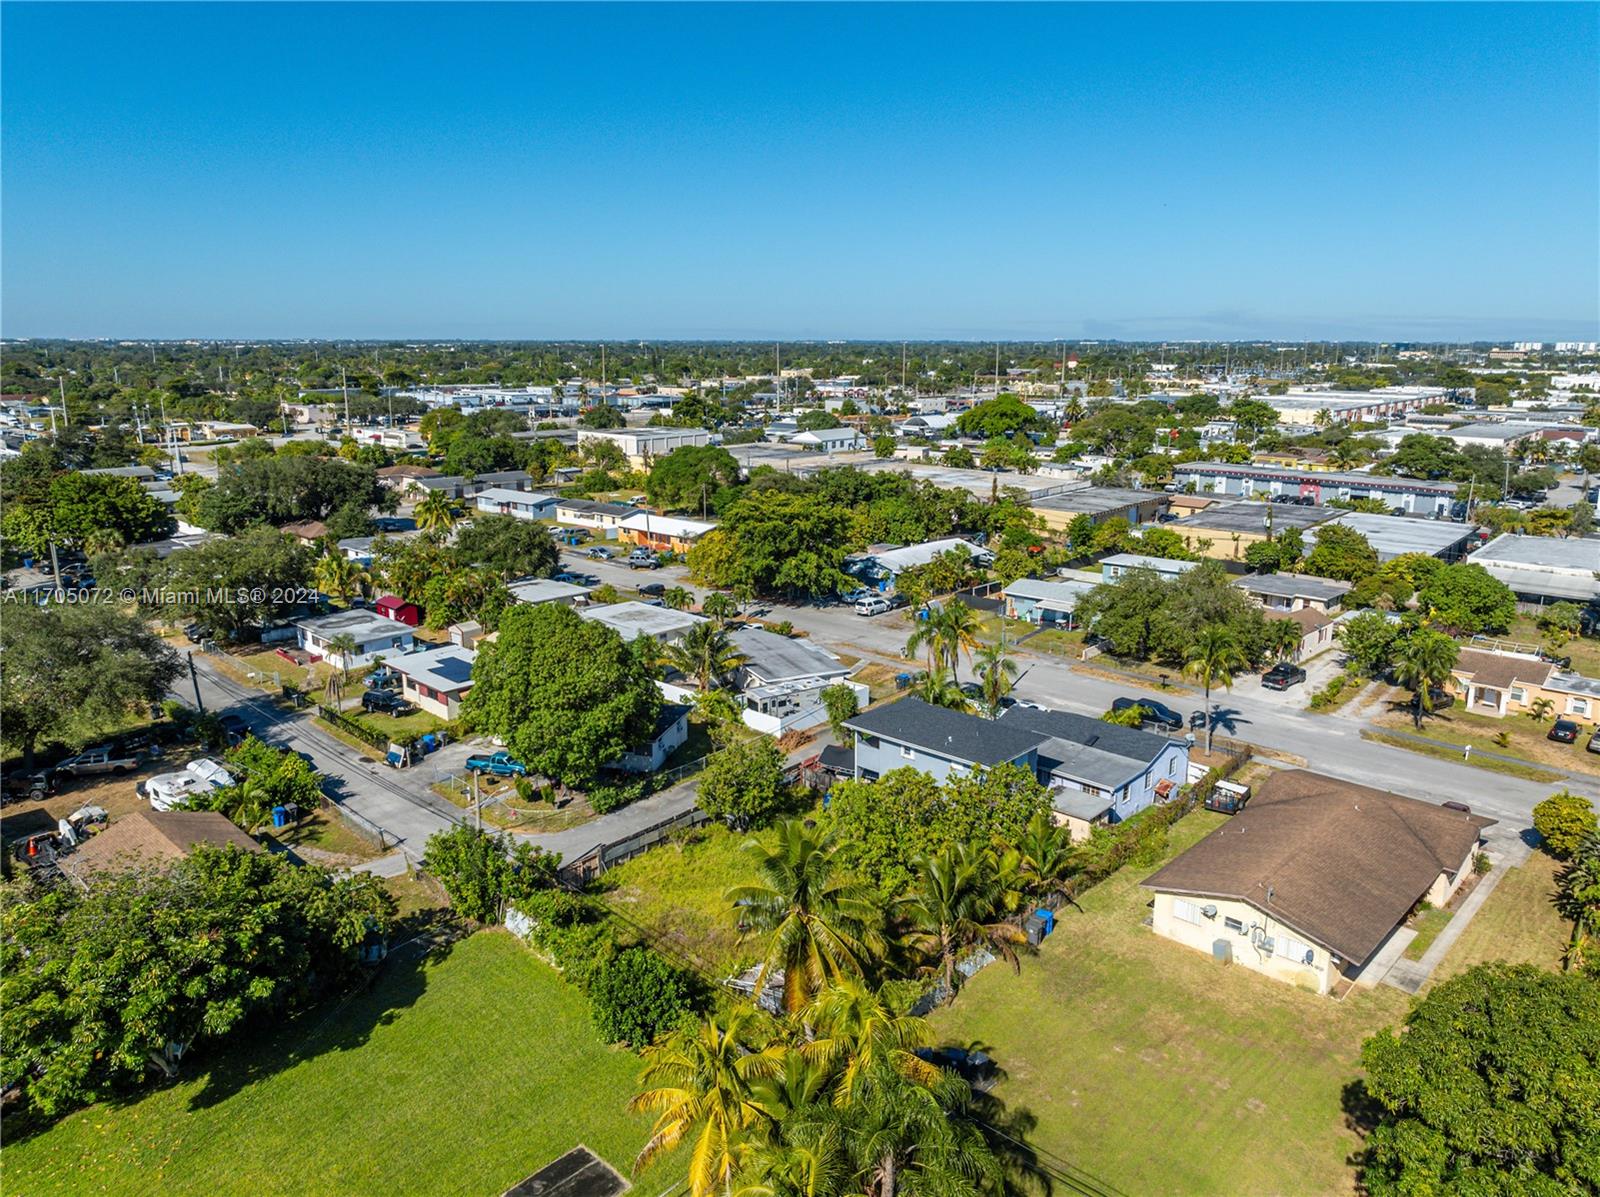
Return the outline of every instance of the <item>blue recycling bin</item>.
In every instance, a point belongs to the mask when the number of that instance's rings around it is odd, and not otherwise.
[[[436,750],[439,746],[435,736],[431,732],[421,736],[419,740],[419,746],[424,754],[431,753]]]
[[[1055,917],[1055,912],[1047,908],[1040,908],[1035,911],[1035,916],[1041,920],[1043,924],[1043,934],[1046,936],[1053,932]]]
[[[282,805],[277,805],[272,808],[271,815],[274,828],[283,828],[289,823],[287,808]]]

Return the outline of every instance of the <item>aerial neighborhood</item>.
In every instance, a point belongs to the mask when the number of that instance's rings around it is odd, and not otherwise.
[[[753,5],[150,4],[0,6],[4,313],[0,328],[0,1197],[1074,1197],[1600,1197],[1600,5],[1551,5]]]

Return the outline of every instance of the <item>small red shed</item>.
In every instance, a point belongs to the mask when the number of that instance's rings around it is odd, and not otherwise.
[[[375,612],[382,617],[399,622],[411,627],[420,626],[420,611],[417,605],[405,601],[398,596],[386,595],[379,598],[374,605]]]

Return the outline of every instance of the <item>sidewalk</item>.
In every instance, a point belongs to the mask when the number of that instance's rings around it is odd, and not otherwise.
[[[1419,960],[1397,959],[1382,982],[1414,995],[1428,979],[1467,927],[1504,875],[1517,863],[1506,856],[1496,862],[1492,871],[1480,880]]]

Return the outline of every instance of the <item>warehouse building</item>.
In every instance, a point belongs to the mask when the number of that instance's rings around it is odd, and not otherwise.
[[[1458,487],[1453,482],[1424,480],[1356,472],[1337,472],[1268,465],[1195,462],[1176,466],[1173,478],[1179,489],[1192,488],[1195,493],[1247,497],[1290,497],[1320,506],[1338,500],[1375,499],[1411,514],[1432,515],[1449,511]]]

